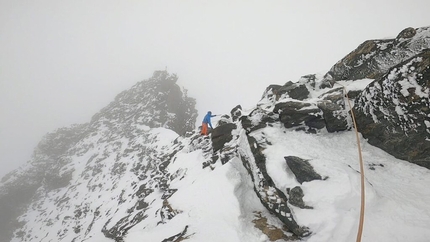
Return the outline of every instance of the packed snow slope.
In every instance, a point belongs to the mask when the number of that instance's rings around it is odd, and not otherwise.
[[[177,76],[159,70],[150,78],[119,94],[114,101],[95,115],[89,123],[63,128],[45,136],[28,164],[2,178],[0,185],[0,242],[47,241],[129,242],[142,241],[158,242],[201,241],[255,242],[278,241],[335,242],[354,241],[357,235],[360,207],[360,179],[358,147],[348,105],[347,98],[355,105],[354,110],[361,111],[359,128],[365,130],[377,127],[386,133],[393,132],[398,134],[399,130],[378,126],[382,120],[388,120],[392,126],[398,121],[392,113],[404,108],[403,113],[408,113],[408,96],[417,97],[410,101],[424,103],[429,94],[427,72],[429,62],[424,51],[414,50],[409,58],[391,58],[384,66],[387,71],[376,78],[333,79],[330,74],[304,76],[297,82],[268,86],[258,104],[247,109],[237,106],[230,113],[214,118],[215,127],[208,136],[202,136],[194,126],[196,115],[195,100],[186,96],[176,84]],[[361,150],[364,159],[366,194],[366,208],[362,241],[397,241],[426,242],[430,237],[430,191],[427,187],[430,181],[430,173],[425,159],[418,165],[397,158],[370,144],[367,139],[360,136]],[[386,90],[376,88],[396,79],[398,73],[406,73],[417,78],[406,78],[416,89],[401,88],[408,85],[403,77],[397,83],[401,85],[393,96]],[[410,34],[404,33],[401,38],[409,38],[409,42],[420,36],[427,40],[429,28],[421,28]],[[411,120],[425,125],[428,109],[422,108]],[[400,139],[416,131],[408,129],[395,138]],[[380,103],[391,103],[394,108],[377,108]],[[421,136],[414,137],[425,147]]]

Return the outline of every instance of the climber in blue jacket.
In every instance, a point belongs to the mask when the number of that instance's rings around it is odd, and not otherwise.
[[[205,116],[202,123],[201,135],[208,135],[208,124],[210,128],[213,129],[211,122],[211,117],[215,117],[217,115],[212,115],[211,111],[208,111],[208,112]]]

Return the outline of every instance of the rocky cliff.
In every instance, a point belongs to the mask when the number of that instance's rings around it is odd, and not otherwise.
[[[370,143],[397,157],[425,167],[430,169],[430,144],[429,140],[430,128],[429,94],[430,70],[429,50],[430,45],[430,27],[408,28],[402,31],[395,39],[373,40],[366,41],[340,61],[334,65],[328,73],[318,79],[315,75],[304,76],[296,83],[289,82],[282,86],[278,85],[271,85],[265,95],[273,96],[277,99],[285,95],[293,100],[275,104],[274,112],[280,114],[280,119],[287,128],[302,125],[302,129],[312,132],[319,129],[326,128],[330,132],[342,131],[351,128],[344,96],[348,95],[352,102],[356,101],[353,110],[356,115],[357,123],[357,128]],[[320,90],[319,100],[315,103],[309,91]],[[357,89],[361,82],[369,85],[362,91],[363,86]],[[345,83],[356,82],[348,88],[344,89]]]
[[[395,39],[368,40],[363,43],[356,49],[350,53],[332,67],[331,70],[327,73],[326,78],[332,81],[349,80],[355,80],[367,78],[376,79],[383,75],[394,66],[420,53],[425,49],[429,48],[430,42],[430,38],[429,27],[423,27],[421,28],[408,28],[400,32]]]

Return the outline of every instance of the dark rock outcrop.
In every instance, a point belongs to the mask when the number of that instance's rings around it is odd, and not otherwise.
[[[261,202],[265,208],[272,213],[281,221],[285,224],[289,231],[300,237],[304,237],[309,235],[308,228],[299,226],[293,216],[287,202],[288,200],[285,194],[277,188],[272,179],[268,174],[266,168],[266,158],[262,152],[263,148],[258,143],[254,137],[246,135],[253,157],[247,157],[246,153],[242,154],[241,157],[243,164],[249,173],[254,184],[254,189]]]
[[[430,46],[430,27],[408,28],[402,31],[395,39],[371,40],[365,42],[335,65],[322,79],[317,80],[316,75],[303,76],[297,83],[288,82],[284,85],[271,85],[266,88],[260,105],[267,107],[273,107],[273,115],[255,109],[254,112],[261,114],[260,120],[278,115],[279,120],[287,128],[293,128],[311,133],[315,133],[324,128],[329,132],[338,132],[350,129],[352,124],[349,112],[345,102],[347,97],[352,101],[357,100],[354,111],[358,119],[358,128],[371,144],[381,148],[398,158],[403,159],[428,167],[429,159],[430,121],[428,99],[428,74],[428,54]],[[360,79],[377,79],[363,91],[357,86],[347,92],[337,85],[336,81],[346,80],[348,82]],[[261,122],[255,122],[251,115],[242,118],[242,125],[250,132],[266,126]],[[324,89],[328,90],[319,96],[317,104],[308,100],[310,98],[309,89],[320,92]]]
[[[348,124],[345,113],[343,107],[334,103],[327,101],[323,101],[318,103],[318,107],[322,110],[325,123],[327,131],[330,132],[334,132],[343,131],[348,129]]]
[[[188,228],[188,225],[187,225],[182,232],[179,233],[163,240],[162,242],[179,242],[187,239],[190,236],[186,236]]]
[[[319,97],[319,98],[323,99],[316,105],[322,110],[323,116],[326,126],[327,132],[334,132],[343,131],[348,129],[348,125],[347,118],[348,114],[345,110],[344,91],[343,88],[336,88],[326,93]]]
[[[213,130],[211,136],[212,142],[213,152],[215,152],[219,150],[228,142],[232,140],[232,133],[231,135],[232,130],[236,129],[237,128],[236,124],[231,123],[227,123],[219,126],[214,129]]]
[[[232,109],[230,113],[231,113],[231,115],[233,122],[236,122],[242,115],[242,107],[239,105],[236,106],[236,107]]]
[[[231,119],[229,115],[222,115],[218,121],[217,123],[217,127],[220,126],[230,123],[231,123]]]
[[[422,28],[408,28],[404,30],[394,39],[372,40],[366,41],[333,66],[326,76],[326,79],[333,85],[334,81],[345,80],[354,80],[366,78],[375,79],[379,78],[386,73],[389,69],[419,53],[430,46],[430,38],[428,34],[425,34],[429,31],[430,27],[424,27]]]
[[[357,97],[354,109],[356,115],[357,127],[364,137],[367,138],[369,143],[382,149],[398,158],[403,159],[430,169],[430,103],[429,99],[430,85],[430,50],[426,50],[394,67],[383,76],[372,83]]]
[[[274,95],[276,96],[276,100],[278,100],[282,95],[286,95],[291,98],[298,100],[304,100],[308,98],[310,92],[309,91],[306,86],[306,85],[299,83],[294,83],[290,81],[288,82],[282,86],[278,85],[270,85],[270,86],[266,88],[266,93],[271,90]]]
[[[273,108],[273,114],[268,114],[262,113],[262,119],[274,119],[277,115],[286,128],[294,128],[305,131],[309,133],[315,133],[324,128],[329,132],[334,132],[343,131],[349,129],[348,119],[348,114],[345,110],[345,104],[343,88],[334,88],[320,95],[317,104],[313,101],[306,101],[310,94],[309,90],[315,90],[316,82],[316,75],[308,75],[301,78],[298,83],[287,82],[284,86],[276,85],[272,85],[268,86],[262,96],[266,101],[265,106],[269,102]],[[262,127],[265,125],[251,125],[251,119],[247,117],[242,117],[242,124],[246,129],[251,131]],[[302,93],[302,95],[294,96],[290,92],[295,93]],[[259,112],[257,107],[253,112]]]
[[[299,186],[297,186],[288,191],[289,197],[289,202],[290,204],[298,207],[304,209],[312,209],[312,207],[306,205],[303,200],[304,194],[304,193],[301,187]]]
[[[309,182],[315,180],[322,180],[322,176],[315,172],[311,164],[306,160],[293,156],[286,156],[288,157],[284,157],[287,163],[288,167],[289,167],[296,177],[297,181],[301,184],[304,182]]]
[[[278,115],[272,112],[267,112],[269,111],[256,107],[250,114],[245,116],[245,115],[240,117],[241,123],[243,128],[249,133],[258,129],[264,128],[265,127],[269,124],[277,122],[278,118]]]
[[[408,28],[407,28],[401,31],[396,38],[396,39],[400,40],[401,39],[407,39],[411,38],[416,35],[417,32],[415,28],[410,27]]]
[[[322,112],[318,107],[313,104],[304,102],[289,101],[287,102],[277,103],[274,108],[273,113],[279,114],[279,118],[286,128],[290,128],[295,127],[306,125],[311,129],[321,129],[325,127],[325,122],[322,116]]]
[[[263,94],[264,104],[273,106],[273,114],[278,115],[281,122],[287,128],[294,128],[311,133],[315,133],[324,128],[329,132],[337,132],[346,130],[350,128],[348,121],[348,114],[345,110],[345,104],[343,88],[333,88],[318,96],[319,101],[315,105],[315,102],[304,100],[310,98],[310,94],[309,90],[317,91],[316,84],[317,79],[316,75],[302,76],[298,83],[287,82],[284,86],[276,85],[272,85],[268,86]],[[249,121],[243,122],[243,126],[249,128]],[[296,96],[292,93],[302,93]],[[263,118],[268,116],[263,114]],[[245,117],[243,121],[248,121]],[[255,127],[260,129],[260,126]]]

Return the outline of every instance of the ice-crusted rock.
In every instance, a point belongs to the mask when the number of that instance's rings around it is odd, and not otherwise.
[[[239,105],[236,106],[236,107],[231,110],[231,115],[233,123],[234,122],[238,120],[242,115],[242,107]]]
[[[273,112],[279,114],[280,121],[283,123],[286,128],[290,128],[298,126],[306,125],[311,130],[317,129],[321,129],[325,127],[325,122],[322,116],[321,110],[315,104],[304,102],[289,101],[287,102],[280,102],[275,105]]]
[[[275,93],[277,97],[279,97],[283,95],[286,95],[291,98],[299,100],[303,100],[307,98],[309,94],[309,90],[307,89],[306,85],[298,83],[294,83],[290,81],[288,82],[282,86],[278,85],[272,85],[267,88],[266,91],[271,88],[274,94]]]
[[[424,50],[423,52],[403,62],[389,70],[386,74],[372,83],[357,97],[354,109],[356,116],[358,129],[370,144],[374,145],[384,150],[398,158],[403,159],[430,169],[430,104],[429,100],[430,84],[430,50]]]
[[[248,133],[265,127],[269,124],[278,121],[279,118],[278,115],[273,112],[266,109],[258,108],[253,109],[248,115],[244,115],[240,117],[240,119],[242,126]]]
[[[224,147],[225,146],[223,145],[232,140],[232,133],[231,135],[232,130],[237,128],[236,124],[232,123],[225,123],[215,128],[212,132],[211,136],[213,149],[214,151],[215,152],[219,150]]]
[[[327,131],[330,132],[334,132],[343,131],[348,129],[348,123],[347,118],[348,114],[345,110],[346,106],[345,105],[345,99],[344,101],[345,96],[344,91],[342,87],[338,88],[335,88],[332,90],[323,94],[318,98],[321,98],[321,101],[317,102],[317,106],[322,111]]]
[[[296,206],[303,209],[312,209],[312,207],[306,205],[303,200],[304,194],[303,189],[299,186],[297,186],[287,191],[289,196],[289,203],[294,206]]]
[[[273,106],[272,113],[262,114],[260,119],[265,122],[259,125],[250,125],[250,117],[255,116],[252,112],[249,116],[243,116],[242,119],[248,122],[242,122],[243,126],[251,130],[254,129],[251,127],[259,128],[265,123],[269,123],[279,119],[283,123],[286,128],[293,128],[311,133],[315,133],[322,129],[326,128],[328,132],[335,132],[347,130],[350,126],[347,120],[348,114],[345,109],[344,90],[340,87],[331,87],[324,89],[319,88],[324,79],[313,74],[301,77],[298,83],[287,82],[284,86],[276,85],[271,85],[266,88],[261,103],[266,105],[269,103]],[[320,94],[317,96],[312,96],[316,93]]]
[[[394,39],[370,40],[366,41],[353,51],[346,56],[332,67],[330,71],[327,73],[326,78],[333,85],[334,81],[347,80],[354,80],[367,78],[376,79],[383,75],[394,66],[406,60],[419,53],[425,49],[430,48],[430,27],[415,28],[408,28],[404,30]]]
[[[322,177],[316,172],[315,171],[310,163],[306,160],[293,156],[286,156],[288,157],[284,157],[289,167],[296,177],[297,181],[301,184],[304,182],[309,182],[315,180],[322,180]]]
[[[284,193],[277,188],[267,171],[266,164],[266,160],[265,156],[262,152],[263,148],[254,136],[243,136],[239,137],[239,145],[241,148],[239,151],[240,156],[245,167],[250,175],[254,185],[254,189],[262,204],[285,224],[289,231],[300,237],[308,236],[311,232],[307,228],[299,225],[296,221],[287,203],[288,199]]]

